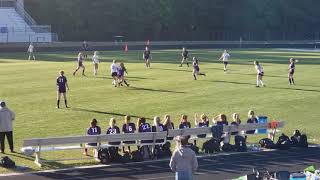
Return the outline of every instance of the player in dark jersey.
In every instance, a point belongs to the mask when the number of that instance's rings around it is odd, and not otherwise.
[[[166,127],[160,122],[160,120],[161,122],[160,117],[156,116],[154,118],[154,122],[152,128],[152,132],[160,132],[167,131]],[[164,139],[157,139],[156,141],[157,143],[161,143],[164,142]]]
[[[139,118],[137,122],[138,132],[141,133],[151,132],[152,130],[150,124],[145,121],[147,120],[143,117],[142,117],[140,118]],[[149,141],[151,140],[142,140],[141,143],[151,143],[152,141],[153,140]]]
[[[189,121],[188,123],[188,119],[187,115],[182,115],[181,118],[180,122],[179,129],[191,128],[191,125]]]
[[[239,126],[241,124],[240,115],[237,113],[233,113],[232,118],[233,118],[233,122],[229,123],[233,126]],[[231,132],[231,135],[237,135],[240,133],[238,132]]]
[[[129,85],[125,79],[125,73],[128,74],[127,71],[126,66],[125,68],[124,63],[121,62],[118,68],[118,78],[120,82],[118,83],[122,86],[123,86],[122,83],[125,83],[129,88]]]
[[[77,64],[78,62],[76,70],[73,72],[73,76],[75,76],[76,72],[81,68],[83,69],[82,72],[82,76],[86,76],[85,75],[84,71],[85,73],[85,67],[83,63],[84,59],[84,55],[83,52],[79,52],[77,59]]]
[[[143,54],[143,58],[145,62],[146,67],[149,68],[150,68],[151,53],[151,52],[148,47],[149,46],[146,46],[144,51]]]
[[[111,118],[109,122],[109,126],[106,132],[106,134],[120,134],[120,130],[118,126],[116,126],[116,120],[115,118]],[[109,142],[110,145],[118,145],[122,142]]]
[[[101,133],[101,129],[98,125],[97,127],[97,123],[98,123],[96,119],[94,119],[90,122],[90,126],[91,127],[87,128],[87,135],[100,135]],[[97,146],[97,143],[89,143],[86,145],[91,146]],[[87,156],[88,154],[87,147],[86,149],[85,147],[84,152],[83,154]]]
[[[67,104],[66,89],[70,90],[69,89],[69,85],[68,87],[67,79],[64,75],[64,71],[60,71],[59,74],[59,76],[56,81],[57,89],[57,104],[56,108],[60,108],[60,102],[61,94],[63,94],[65,105],[66,108],[68,108]]]
[[[134,123],[130,122],[131,118],[131,116],[130,115],[126,115],[125,118],[125,122],[122,127],[122,132],[125,133],[134,133],[136,131],[136,127]],[[124,144],[133,144],[136,142],[134,141],[123,141]],[[130,153],[131,151],[130,146],[128,146],[128,149]],[[125,152],[125,148],[123,145],[123,152]]]
[[[180,67],[182,67],[183,63],[186,63],[189,68],[188,58],[188,54],[189,52],[185,49],[187,48],[183,47],[182,52],[181,54],[182,58],[181,62]]]
[[[195,113],[194,120],[195,125],[197,128],[208,127],[209,127],[209,121],[208,117],[204,114],[201,115],[200,120],[197,113]],[[205,138],[206,136],[206,134],[200,134],[196,137],[201,138]],[[196,145],[196,140],[194,140],[194,144]]]
[[[289,68],[288,77],[289,81],[289,85],[295,85],[294,78],[293,78],[295,70],[295,63],[299,61],[298,60],[293,58],[290,58],[289,63],[290,61]]]
[[[193,69],[193,73],[192,74],[194,78],[194,80],[197,80],[197,77],[195,76],[199,75],[206,76],[206,74],[204,73],[200,73],[199,62],[197,58],[195,57],[193,57],[193,62],[192,63]]]

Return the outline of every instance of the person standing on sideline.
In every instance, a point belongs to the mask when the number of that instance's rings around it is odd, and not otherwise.
[[[193,174],[197,169],[198,167],[198,163],[195,152],[188,146],[187,147],[189,137],[187,136],[179,136],[175,139],[177,140],[177,145],[175,150],[172,155],[169,165],[172,171],[176,173],[175,178],[177,180],[192,180],[194,179]]]
[[[221,59],[224,65],[224,71],[226,74],[227,70],[227,66],[229,62],[230,54],[226,51],[228,50],[224,50],[224,51],[220,58],[219,57],[219,61],[221,61]]]
[[[32,59],[30,58],[32,57],[35,62],[35,58],[34,51],[35,50],[32,41],[29,46],[27,51],[29,55],[28,60]]]
[[[1,148],[0,152],[2,153],[6,153],[4,152],[5,148],[5,135],[7,138],[11,153],[14,153],[13,138],[13,124],[12,122],[15,118],[15,114],[10,109],[6,107],[6,103],[3,101],[1,101],[0,104],[0,136]]]
[[[67,79],[64,75],[64,71],[60,71],[59,74],[59,76],[56,81],[57,87],[57,107],[55,108],[60,108],[60,102],[61,94],[63,94],[65,103],[65,107],[68,108],[67,103],[66,93],[66,89],[70,90],[69,89],[69,85],[68,87]]]
[[[87,57],[87,51],[89,51],[89,46],[87,42],[85,41],[84,40],[81,46],[81,50],[83,53],[84,58],[86,59]]]

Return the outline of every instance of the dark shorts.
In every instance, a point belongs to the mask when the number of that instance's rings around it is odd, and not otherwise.
[[[260,73],[257,75],[264,76],[264,73],[262,73],[264,72]]]
[[[295,74],[294,73],[294,70],[290,70],[289,73],[291,75]]]
[[[144,57],[145,62],[146,61],[150,59],[150,57]]]
[[[114,72],[110,75],[113,77],[118,76],[117,72]]]
[[[183,60],[187,60],[189,58],[187,57],[183,57]]]
[[[228,62],[224,61],[223,63],[226,65],[228,65]]]
[[[59,87],[58,90],[59,93],[66,93],[66,88],[64,87]]]
[[[199,72],[200,71],[199,67],[198,67],[194,68],[194,70],[195,72]]]
[[[78,67],[83,67],[83,63],[82,62],[78,62]]]

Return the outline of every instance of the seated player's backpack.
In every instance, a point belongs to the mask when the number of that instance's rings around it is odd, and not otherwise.
[[[246,141],[244,137],[242,136],[236,135],[235,138],[235,148],[237,152],[246,152],[247,150]]]
[[[170,142],[167,142],[161,146],[161,149],[163,157],[171,157],[172,153],[170,147],[171,149],[171,145]]]
[[[274,178],[276,178],[278,180],[289,180],[290,176],[290,172],[286,171],[278,171],[280,172],[275,172],[274,174]]]
[[[275,144],[274,143],[271,139],[267,138],[264,138],[260,140],[259,143],[261,147],[268,149],[274,149],[275,148]]]
[[[111,162],[121,163],[122,161],[122,157],[119,153],[118,151],[118,147],[109,147],[108,149]]]
[[[288,149],[292,146],[292,142],[291,142],[290,138],[283,133],[282,133],[280,137],[279,137],[277,142],[276,145],[277,149],[283,150],[287,150]]]
[[[9,156],[6,156],[2,157],[0,161],[0,165],[5,168],[15,168],[16,167],[15,162],[8,157]]]
[[[136,162],[140,162],[144,161],[143,156],[139,150],[135,150],[137,151],[133,151],[131,154],[132,158],[132,161]]]
[[[127,163],[131,162],[132,158],[132,155],[127,151],[126,150],[122,156],[122,163]]]
[[[235,150],[235,147],[232,145],[228,143],[224,143],[222,147],[221,146],[222,151],[226,152],[230,152]]]
[[[98,150],[98,160],[101,161],[99,162],[103,164],[107,164],[111,163],[111,159],[108,148],[102,148]]]
[[[198,147],[195,145],[190,143],[189,142],[188,147],[193,150],[196,154],[199,154],[199,147]]]
[[[220,150],[220,140],[216,138],[211,138],[211,139],[203,143],[202,150],[203,151],[206,153],[210,153],[211,154],[215,152],[219,152]]]
[[[306,134],[301,134],[299,130],[295,130],[293,134],[293,137],[292,135],[290,139],[291,141],[293,146],[300,147],[308,147],[308,143]]]
[[[152,159],[152,157],[153,157],[149,146],[147,145],[145,145],[141,147],[140,146],[139,150],[142,155],[142,156],[144,160],[148,159]]]

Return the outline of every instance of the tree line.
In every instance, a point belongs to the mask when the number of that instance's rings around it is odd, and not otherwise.
[[[256,39],[257,40],[278,39],[294,37],[316,39],[320,31],[320,12],[318,9],[320,6],[320,0],[309,0],[305,1],[297,0],[105,0],[107,1],[97,0],[27,0],[25,4],[26,9],[39,24],[47,24],[52,25],[52,31],[58,33],[60,40],[69,41],[80,41],[84,40],[97,41],[109,41],[114,40],[114,36],[124,36],[126,40],[181,40],[239,40],[239,37]]]

